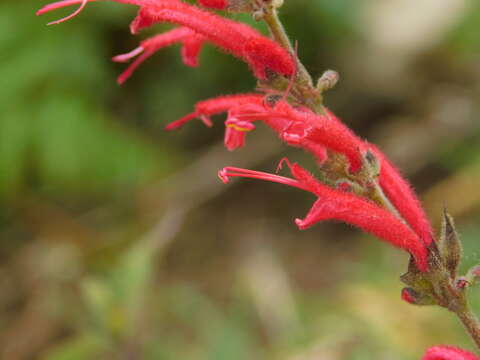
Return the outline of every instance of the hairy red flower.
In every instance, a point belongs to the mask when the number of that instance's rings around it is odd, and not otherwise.
[[[202,46],[206,40],[202,35],[199,35],[189,28],[183,27],[179,27],[179,28],[157,35],[141,42],[140,46],[128,53],[115,56],[112,61],[121,62],[125,62],[139,55],[140,55],[118,78],[118,83],[122,84],[131,76],[138,66],[160,49],[178,42],[182,43],[182,59],[185,65],[193,67],[198,66],[198,57],[201,50]]]
[[[474,354],[468,351],[452,346],[435,346],[428,349],[422,359],[423,360],[480,360],[480,358]]]
[[[315,179],[311,174],[297,164],[291,164],[286,161],[294,178],[292,179],[272,174],[231,167],[226,167],[219,172],[219,176],[224,182],[228,182],[231,177],[243,177],[266,180],[292,186],[311,192],[318,198],[307,215],[304,219],[296,219],[297,226],[301,229],[306,229],[320,221],[332,219],[339,220],[358,227],[397,247],[401,248],[409,252],[415,260],[418,268],[422,271],[428,270],[428,252],[423,243],[414,232],[391,213],[370,201],[359,197],[353,194],[331,188]]]
[[[263,96],[259,94],[249,93],[245,94],[241,94],[222,96],[198,102],[195,107],[195,111],[169,124],[164,128],[167,130],[173,130],[182,126],[187,122],[196,118],[200,118],[205,123],[209,126],[211,126],[210,116],[226,112],[233,108],[245,106],[248,104],[260,105],[263,100]]]
[[[247,94],[215,98],[198,103],[194,112],[168,125],[167,130],[176,128],[197,117],[210,124],[209,116],[223,112],[228,112],[228,119],[241,120],[245,122],[263,121],[279,134],[280,138],[290,145],[302,148],[314,155],[320,165],[327,159],[326,149],[345,155],[350,164],[350,171],[355,174],[363,165],[362,158],[367,151],[371,151],[378,160],[380,168],[379,183],[408,225],[402,223],[401,228],[407,228],[410,235],[403,239],[397,238],[397,244],[412,238],[411,233],[415,233],[414,242],[423,244],[423,249],[432,242],[432,233],[430,225],[419,202],[408,183],[404,180],[396,169],[378,148],[360,139],[331,112],[327,108],[324,115],[318,115],[303,107],[295,107],[282,100],[277,101],[272,107],[259,95]],[[297,223],[304,228],[317,221],[328,218],[321,201],[303,221]],[[242,140],[237,143],[232,142],[232,133],[229,129],[226,134],[225,145],[232,150],[244,144],[245,133],[235,134]],[[365,213],[375,214],[370,202],[346,202],[342,204],[350,204],[352,211],[356,205],[363,205]],[[368,230],[382,238],[386,237],[378,228]],[[357,220],[350,218],[345,218],[347,222],[352,223]],[[360,207],[351,213],[361,213]],[[397,246],[406,248],[405,244]],[[399,219],[395,220],[400,223]]]
[[[290,77],[296,72],[296,64],[291,54],[274,41],[262,35],[254,29],[246,25],[217,15],[185,3],[179,0],[111,0],[117,2],[126,3],[140,6],[140,11],[130,26],[132,33],[137,33],[142,29],[159,22],[168,22],[184,26],[205,37],[205,39],[232,54],[246,61],[250,66],[255,76],[260,79],[265,79],[267,70],[272,71]],[[81,4],[80,8],[72,14],[62,19],[50,23],[57,24],[71,18],[79,13],[87,2],[96,0],[65,0],[47,5],[38,11],[37,16],[59,8],[76,4]]]
[[[142,6],[138,15],[131,25],[131,31],[135,33],[158,22],[169,22],[188,27],[205,36],[209,41],[223,49],[244,60],[250,65],[256,77],[260,79],[265,79],[267,69],[286,76],[292,76],[296,71],[296,64],[291,54],[274,41],[265,37],[251,27],[200,9],[194,6],[179,2],[173,4],[167,3],[160,6]]]

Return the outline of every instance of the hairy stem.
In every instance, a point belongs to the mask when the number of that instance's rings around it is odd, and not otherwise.
[[[313,85],[312,77],[311,76],[299,59],[293,46],[278,16],[277,8],[273,7],[268,7],[265,12],[263,19],[267,25],[274,40],[275,40],[292,54],[295,58],[298,69],[293,87],[296,93],[301,97],[299,100],[310,108],[315,112],[319,114],[324,114],[324,109],[322,103],[322,95]]]
[[[285,30],[285,29],[278,16],[278,11],[274,8],[272,8],[268,11],[267,11],[263,18],[268,26],[272,36],[274,39],[292,54],[295,54],[295,50]],[[311,77],[305,67],[301,62],[297,55],[296,59],[298,66],[298,77],[300,82],[308,84],[312,86],[313,82]]]
[[[470,308],[470,307],[467,303],[463,308],[455,313],[459,318],[475,343],[480,350],[480,323],[477,317]]]

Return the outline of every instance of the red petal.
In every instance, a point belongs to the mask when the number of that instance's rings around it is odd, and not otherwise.
[[[127,54],[119,55],[114,57],[113,60],[119,62],[126,61],[140,53],[143,52],[118,78],[118,83],[122,84],[131,76],[138,66],[160,49],[178,42],[183,42],[184,46],[183,49],[188,48],[187,59],[183,50],[182,53],[186,65],[194,66],[198,65],[196,61],[198,54],[205,39],[190,29],[185,27],[180,27],[155,36],[143,41],[140,47]]]
[[[425,354],[422,360],[480,360],[480,358],[474,354],[465,350],[456,347],[450,346],[435,346],[428,349]]]
[[[217,9],[221,10],[226,8],[227,6],[228,5],[226,0],[198,0],[198,3],[203,6],[206,7],[210,8]]]
[[[399,172],[379,149],[373,145],[369,145],[369,147],[379,159],[381,163],[380,184],[387,196],[397,209],[402,216],[423,241],[428,245],[433,241],[432,235],[433,231],[426,215],[419,201],[408,182],[401,176]]]
[[[292,76],[296,70],[296,65],[292,56],[284,49],[274,41],[265,37],[252,28],[244,24],[233,21],[202,10],[194,6],[171,0],[164,0],[158,5],[146,5],[140,11],[137,17],[131,24],[131,31],[135,33],[158,22],[170,22],[186,26],[203,35],[211,42],[236,56],[244,59],[252,68],[256,76],[265,79],[265,70],[269,69],[286,76]]]
[[[182,53],[182,59],[185,65],[192,67],[197,67],[199,63],[199,55],[204,43],[206,39],[202,36],[198,35],[195,35],[183,41],[183,45],[181,55]]]
[[[427,271],[428,267],[427,259],[428,253],[426,248],[415,233],[393,215],[375,204],[351,194],[338,191],[325,187],[323,193],[315,203],[305,219],[301,220],[297,218],[296,223],[300,229],[305,229],[315,224],[320,221],[333,219],[342,221],[360,228],[395,246],[403,249],[409,252],[415,259],[418,268],[422,271]]]

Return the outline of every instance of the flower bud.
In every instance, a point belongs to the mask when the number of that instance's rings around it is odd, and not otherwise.
[[[462,247],[457,233],[454,224],[453,219],[447,212],[444,208],[444,216],[442,224],[442,228],[439,243],[440,253],[443,259],[445,265],[450,274],[451,278],[455,280],[462,253]]]
[[[433,299],[429,296],[418,292],[411,288],[403,288],[401,292],[401,299],[411,304],[418,305],[434,305],[435,303]]]
[[[455,285],[457,288],[462,290],[467,288],[470,284],[470,283],[467,279],[467,278],[462,276],[457,279],[456,278]]]
[[[381,169],[381,164],[378,158],[369,150],[366,151],[366,152],[362,154],[362,160],[365,170],[366,168],[368,178],[371,179],[375,179],[379,177]]]
[[[337,83],[338,82],[340,77],[338,73],[339,72],[337,72],[333,70],[326,70],[319,79],[317,83],[317,90],[321,93],[328,90],[332,89]]]

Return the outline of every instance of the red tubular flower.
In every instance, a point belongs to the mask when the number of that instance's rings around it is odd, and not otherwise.
[[[210,116],[226,112],[235,116],[235,118],[251,122],[260,120],[264,120],[272,129],[276,130],[280,137],[290,145],[300,147],[314,155],[320,165],[327,159],[326,147],[322,144],[316,143],[306,139],[301,142],[297,140],[300,135],[295,135],[296,127],[284,112],[275,111],[264,103],[264,96],[259,94],[238,94],[236,95],[223,96],[202,101],[196,104],[195,111],[167,125],[165,130],[173,130],[182,126],[187,122],[196,118],[200,118],[203,122],[209,126],[211,125]],[[304,124],[299,127],[300,134],[303,134]],[[281,108],[280,102],[276,107],[277,110]],[[285,105],[288,109],[292,109],[290,105]]]
[[[257,31],[247,25],[224,18],[178,0],[111,0],[118,2],[131,4],[140,6],[140,11],[130,26],[132,33],[136,33],[142,29],[159,22],[169,22],[188,27],[221,48],[244,60],[249,64],[257,78],[265,80],[267,69],[280,74],[290,77],[296,72],[296,64],[291,54],[274,41],[262,35]],[[81,4],[80,8],[71,15],[51,23],[58,23],[70,19],[81,11],[87,2],[96,0],[65,0],[45,6],[36,13],[39,15],[63,7],[76,4]]]
[[[456,347],[450,346],[435,346],[428,349],[422,359],[423,360],[480,360],[480,358],[474,354],[470,352]]]
[[[379,181],[387,196],[408,224],[427,247],[432,241],[432,230],[420,203],[409,185],[378,148],[361,140],[331,112],[327,108],[324,115],[318,115],[305,108],[295,108],[284,101],[278,101],[273,107],[267,106],[259,95],[238,95],[240,96],[221,97],[208,100],[198,104],[195,112],[167,126],[169,130],[175,128],[196,117],[208,116],[214,114],[227,111],[235,111],[235,117],[241,120],[253,122],[259,120],[263,121],[279,134],[280,138],[290,145],[300,147],[313,154],[321,165],[327,159],[326,148],[346,156],[350,164],[350,170],[353,174],[362,167],[362,155],[369,149],[377,158],[380,165],[380,174]]]
[[[312,144],[321,144],[322,146],[344,155],[349,159],[351,172],[358,171],[362,165],[361,154],[370,149],[377,157],[380,163],[380,185],[401,215],[427,246],[433,241],[431,226],[421,205],[408,183],[378,148],[361,140],[332,113],[326,108],[326,115],[318,115],[311,112],[295,109],[286,103],[278,103],[273,110],[264,109],[263,113],[252,114],[248,116],[251,120],[261,118],[274,129],[280,132],[281,138],[291,145],[295,144],[312,152],[321,159],[322,155],[316,150],[311,148]],[[287,127],[280,119],[289,119],[290,123]]]
[[[251,27],[245,25],[202,10],[194,6],[179,2],[173,4],[169,3],[158,5],[150,5],[142,7],[137,17],[131,24],[131,30],[134,34],[144,28],[159,22],[169,22],[188,27],[205,36],[208,40],[221,48],[246,61],[251,67],[256,77],[260,79],[265,79],[267,69],[286,76],[292,76],[296,70],[296,64],[291,54],[274,41],[265,37]]]
[[[184,63],[188,66],[194,67],[198,66],[198,57],[202,46],[206,39],[188,28],[180,27],[179,28],[157,35],[141,42],[140,46],[126,54],[118,55],[113,58],[113,61],[120,62],[125,62],[139,55],[140,55],[117,79],[118,83],[122,84],[131,76],[138,66],[160,49],[178,42],[182,43],[182,58]]]
[[[355,136],[351,130],[342,123],[326,108],[326,115],[318,115],[307,109],[302,107],[296,108],[284,101],[278,101],[274,107],[269,107],[261,103],[252,101],[237,105],[231,104],[239,109],[237,116],[243,120],[254,121],[262,120],[269,126],[279,134],[280,138],[290,145],[300,147],[314,154],[321,163],[325,158],[325,148],[343,154],[349,159],[352,172],[357,171],[361,166],[361,150],[366,148],[365,144],[362,140]]]
[[[423,243],[414,232],[391,213],[375,204],[367,200],[352,194],[333,189],[319,182],[310,174],[296,163],[292,165],[287,162],[294,179],[287,178],[271,174],[236,168],[228,167],[219,172],[219,176],[225,183],[232,177],[245,177],[266,180],[296,187],[314,193],[318,198],[305,218],[295,220],[300,229],[305,229],[320,221],[332,219],[339,220],[358,227],[397,247],[401,248],[409,252],[415,260],[418,268],[422,271],[428,271],[428,252]]]
[[[263,96],[259,94],[248,93],[246,94],[241,94],[222,96],[198,102],[195,107],[195,111],[177,120],[166,125],[165,129],[170,131],[178,128],[182,126],[187,122],[196,118],[200,118],[202,121],[210,126],[211,123],[210,116],[226,112],[234,108],[245,106],[248,104],[260,105],[263,100]]]

